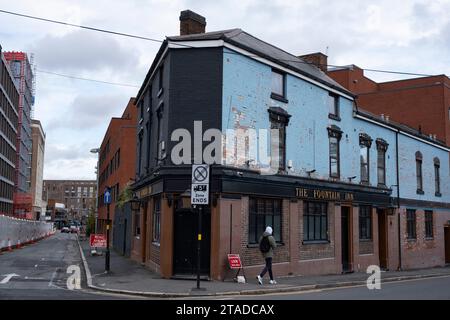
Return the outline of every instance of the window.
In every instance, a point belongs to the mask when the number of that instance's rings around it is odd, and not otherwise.
[[[285,75],[282,73],[278,71],[274,70],[272,70],[271,81],[271,86],[272,96],[283,98],[285,97]]]
[[[139,177],[141,174],[142,155],[142,142],[143,138],[142,131],[139,133],[138,140],[139,138],[138,147],[138,162],[137,173]]]
[[[164,143],[162,139],[163,131],[163,126],[162,122],[163,120],[163,105],[161,105],[158,110],[157,113],[158,122],[157,123],[157,132],[158,152],[158,159],[161,160],[162,160],[164,153]]]
[[[381,186],[385,186],[386,184],[386,152],[388,147],[388,143],[384,140],[380,138],[376,140],[378,154],[377,155],[377,173],[378,185]]]
[[[367,134],[366,134],[361,133],[359,138],[360,150],[360,172],[361,182],[364,183],[369,183],[369,171],[370,173],[369,166],[369,151],[371,146],[372,140]]]
[[[425,237],[428,238],[432,239],[434,235],[433,232],[433,211],[426,210],[425,213]]]
[[[329,113],[329,117],[336,120],[340,120],[339,100],[339,96],[335,94],[331,93],[329,93],[328,98]]]
[[[372,240],[372,208],[369,206],[360,206],[359,209],[359,239],[362,240]]]
[[[284,109],[277,107],[272,107],[268,109],[269,113],[269,117],[272,129],[271,134],[276,134],[277,136],[271,135],[271,167],[278,170],[278,172],[284,172],[286,167],[286,126],[288,125],[290,116]],[[277,163],[278,167],[274,168]]]
[[[140,122],[142,122],[144,117],[144,104],[142,99],[139,104],[140,120]]]
[[[340,155],[339,144],[342,134],[342,132],[339,128],[335,126],[328,127],[329,143],[329,165],[330,177],[335,178],[340,178],[340,163],[339,159]]]
[[[273,236],[277,242],[281,242],[281,200],[271,199],[254,198],[250,198],[249,203],[249,224],[248,243],[253,244],[258,243],[260,237],[264,231],[267,226],[271,226],[273,230]]]
[[[416,211],[412,209],[407,209],[407,235],[408,239],[413,240],[411,239],[416,239]]]
[[[160,243],[160,226],[161,220],[160,222],[161,216],[161,199],[162,198],[158,197],[154,199],[154,201],[153,220],[152,225],[153,230],[152,233],[152,241],[156,243]]]
[[[160,65],[162,66],[159,69],[159,73],[158,71],[159,78],[158,76],[159,80],[157,81],[159,81],[158,96],[162,93],[163,89],[163,82],[164,78],[163,80],[164,69],[164,65]]]
[[[424,194],[423,190],[423,186],[422,167],[422,155],[419,151],[417,152],[416,153],[416,168],[417,186],[417,193],[420,194]]]
[[[140,211],[135,211],[134,216],[134,236],[136,237],[140,236],[140,220],[141,216]]]
[[[435,196],[441,197],[440,186],[440,161],[438,158],[434,158],[434,164],[435,182]]]
[[[328,227],[327,202],[308,202],[304,201],[303,227],[303,237],[304,241],[328,241]]]

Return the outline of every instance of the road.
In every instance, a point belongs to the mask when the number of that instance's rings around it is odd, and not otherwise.
[[[69,290],[67,286],[67,278],[72,275],[67,272],[68,267],[72,265],[80,267],[82,277],[81,281],[82,288],[86,288],[85,277],[79,250],[75,234],[58,233],[53,236],[34,244],[28,245],[22,248],[0,254],[0,300],[8,299],[9,300],[26,299],[51,300],[55,299],[70,300],[87,300],[120,299],[128,298],[125,296],[100,293],[85,289],[79,290]]]
[[[343,288],[326,289],[303,292],[299,292],[281,293],[268,295],[248,296],[222,297],[223,299],[242,300],[337,300],[450,300],[450,275],[437,278],[429,278],[382,283],[380,290],[370,290],[365,286],[358,286]]]

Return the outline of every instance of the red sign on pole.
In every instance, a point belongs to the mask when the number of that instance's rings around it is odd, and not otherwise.
[[[242,265],[240,257],[238,254],[228,254],[228,261],[231,269],[241,269],[242,267]]]
[[[100,248],[106,248],[106,239],[105,235],[101,234],[91,234],[90,237],[90,245],[91,247]]]

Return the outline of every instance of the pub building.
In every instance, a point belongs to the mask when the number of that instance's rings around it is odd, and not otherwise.
[[[205,33],[205,18],[188,10],[180,14],[180,36],[166,37],[135,99],[138,113],[136,180],[132,187],[135,195],[131,257],[167,278],[190,277],[196,273],[197,257],[198,211],[191,207],[191,164],[174,164],[171,149],[180,142],[171,135],[176,129],[185,128],[196,139],[195,121],[202,121],[203,151],[211,141],[205,138],[208,129],[235,130],[276,128],[278,144],[268,143],[270,155],[279,156],[275,174],[263,174],[258,161],[249,157],[251,145],[247,136],[237,135],[232,146],[224,146],[224,156],[238,159],[232,164],[222,161],[210,166],[210,202],[202,212],[201,271],[203,277],[216,280],[230,279],[233,275],[227,261],[227,254],[239,254],[248,277],[256,276],[264,264],[257,241],[267,225],[272,226],[277,244],[273,261],[274,276],[292,275],[337,274],[344,272],[365,271],[370,264],[391,270],[439,266],[450,262],[450,203],[449,148],[444,144],[403,125],[392,122],[364,111],[364,106],[357,105],[353,94],[339,85],[318,68],[239,29]],[[195,147],[193,142],[191,152],[184,156],[194,159]],[[244,158],[238,158],[237,148],[244,148]]]

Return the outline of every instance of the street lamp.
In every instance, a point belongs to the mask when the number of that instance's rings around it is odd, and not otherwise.
[[[90,152],[98,155],[97,159],[96,174],[96,198],[95,217],[95,232],[93,233],[97,234],[97,229],[98,211],[98,198],[99,180],[99,164],[100,148],[94,148],[90,150]]]

